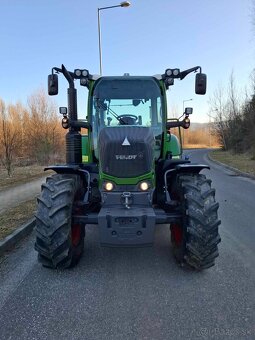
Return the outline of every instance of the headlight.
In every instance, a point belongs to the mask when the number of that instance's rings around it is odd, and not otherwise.
[[[106,191],[112,191],[114,187],[113,183],[111,182],[105,182],[104,187]]]
[[[188,129],[190,126],[190,119],[188,117],[185,117],[184,121],[183,119],[183,127],[184,129]]]
[[[149,185],[148,182],[141,182],[140,185],[140,189],[143,191],[147,191],[149,189]]]
[[[69,121],[68,117],[63,117],[62,122],[62,126],[64,129],[68,129],[69,127]]]

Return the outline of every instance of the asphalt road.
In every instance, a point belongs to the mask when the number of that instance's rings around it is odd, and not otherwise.
[[[237,339],[255,339],[255,227],[255,181],[235,175],[231,171],[212,165],[211,171],[204,171],[213,181],[220,207],[219,214],[222,221],[221,232],[220,256],[215,267],[203,272],[196,272],[178,267],[171,255],[169,226],[158,227],[154,246],[150,248],[124,249],[100,248],[98,240],[98,229],[88,225],[86,239],[86,251],[78,266],[70,270],[56,271],[43,268],[37,263],[36,254],[33,249],[34,235],[25,240],[20,247],[0,260],[0,339],[80,339],[84,340],[101,339],[150,339]],[[205,150],[188,152],[194,161],[210,163],[204,159]]]

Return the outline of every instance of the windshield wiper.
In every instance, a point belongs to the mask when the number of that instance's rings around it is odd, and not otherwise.
[[[123,119],[118,116],[116,112],[115,112],[110,108],[110,104],[107,109],[107,113],[111,113],[121,124],[122,122],[122,125],[128,125]],[[98,97],[96,100],[96,107],[100,109],[105,109],[105,105],[107,104],[101,103],[100,104],[100,100]]]

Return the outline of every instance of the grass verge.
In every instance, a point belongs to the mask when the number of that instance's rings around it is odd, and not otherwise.
[[[5,212],[1,214],[0,215],[0,240],[1,240],[12,233],[15,230],[22,224],[26,222],[31,218],[32,218],[35,212],[36,208],[36,203],[37,205],[36,199],[32,199],[34,200],[31,200],[21,204],[14,208],[9,209]]]
[[[228,151],[216,150],[213,151],[209,153],[212,159],[220,162],[235,168],[241,171],[255,176],[255,160],[251,160],[251,155],[245,154],[234,154]]]
[[[20,184],[26,183],[33,180],[47,175],[53,173],[52,171],[43,172],[44,166],[34,165],[32,166],[18,167],[14,168],[14,173],[13,171],[12,177],[8,177],[7,171],[2,167],[0,167],[0,191],[16,186]]]

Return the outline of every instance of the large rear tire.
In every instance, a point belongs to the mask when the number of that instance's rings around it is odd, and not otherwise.
[[[212,267],[215,263],[215,258],[219,255],[218,250],[218,244],[221,240],[218,231],[218,227],[220,223],[217,212],[219,205],[215,200],[215,190],[211,188],[211,181],[201,174],[180,174],[176,176],[176,180],[171,189],[171,197],[179,202],[182,215],[182,221],[180,224],[176,223],[170,225],[172,243],[174,256],[179,263],[186,263],[195,269],[200,270],[206,269]]]
[[[38,201],[38,205],[36,217],[36,239],[35,248],[38,252],[38,260],[44,266],[52,268],[68,268],[74,266],[79,261],[84,249],[85,226],[78,224],[74,224],[72,220],[72,213],[77,209],[75,202],[82,193],[82,185],[80,176],[67,174],[58,174],[47,178],[46,183],[42,185],[42,191]]]

